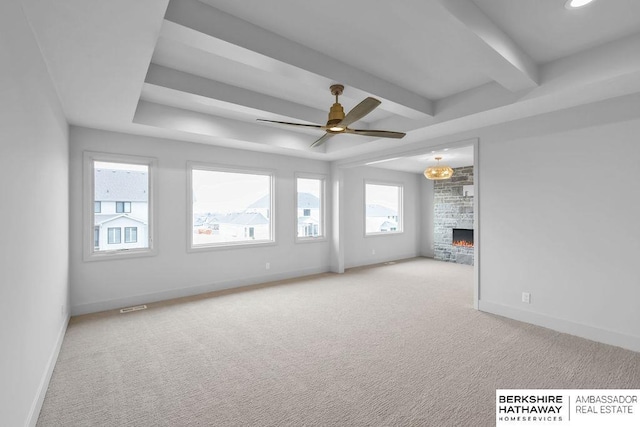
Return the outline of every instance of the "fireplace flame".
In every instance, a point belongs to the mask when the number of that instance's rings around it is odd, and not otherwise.
[[[456,240],[458,241],[453,241],[452,245],[453,244],[455,246],[470,247],[474,247],[473,243],[463,240]]]

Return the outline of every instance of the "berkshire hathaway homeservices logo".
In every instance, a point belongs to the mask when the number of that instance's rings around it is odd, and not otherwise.
[[[496,390],[496,427],[505,427],[519,425],[589,427],[604,426],[627,427],[640,426],[640,390],[622,390],[572,389],[547,390],[541,389],[525,390]]]

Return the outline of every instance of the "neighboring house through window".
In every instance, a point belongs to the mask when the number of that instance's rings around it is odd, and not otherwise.
[[[156,163],[154,159],[120,155],[85,152],[86,171],[85,178],[85,197],[93,208],[85,214],[85,229],[91,231],[91,241],[85,233],[86,245],[83,250],[85,260],[99,259],[105,257],[125,257],[139,255],[154,255],[155,251],[152,245],[152,179]]]
[[[116,204],[116,213],[131,213],[131,202],[117,201]]]
[[[273,219],[272,202],[273,173],[269,171],[227,169],[211,165],[191,164],[190,169],[191,192],[192,196],[190,217],[191,221],[189,229],[191,249],[199,249],[235,245],[270,243],[274,241],[272,230]]]
[[[372,235],[388,233],[397,233],[402,232],[402,197],[403,189],[401,185],[386,183],[365,183],[365,235]]]
[[[136,243],[137,241],[137,227],[125,227],[125,243]]]
[[[311,241],[323,239],[325,227],[324,222],[324,194],[325,180],[323,176],[318,176],[303,174],[297,174],[296,179],[296,216],[297,222],[296,226],[297,230],[296,241]]]
[[[108,228],[108,244],[117,244],[121,243],[121,228],[117,227],[119,228],[111,227],[113,228]]]
[[[100,228],[99,226],[95,226],[94,229],[94,249],[98,249],[100,245],[100,238],[99,240],[100,232]]]

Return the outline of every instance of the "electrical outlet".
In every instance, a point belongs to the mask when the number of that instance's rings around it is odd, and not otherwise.
[[[372,255],[375,255],[376,253],[375,249],[372,249]]]
[[[530,304],[530,293],[526,292],[523,292],[522,295],[522,302],[525,303]]]
[[[268,270],[270,269],[270,264],[268,261],[265,266],[265,269]]]

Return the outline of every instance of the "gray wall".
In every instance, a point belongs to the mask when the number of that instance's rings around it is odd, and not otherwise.
[[[18,0],[0,1],[0,183],[0,222],[2,229],[0,244],[0,344],[0,426],[23,426],[35,423],[68,318],[68,128],[37,44]]]
[[[480,253],[481,309],[589,338],[640,351],[640,271],[637,266],[640,255],[640,155],[640,120],[635,120],[525,138],[508,138],[496,133],[480,139],[479,180],[481,249]],[[521,292],[531,292],[531,304],[521,303]],[[586,119],[602,115],[587,115]]]
[[[343,219],[344,223],[343,234],[345,258],[344,262],[346,268],[419,256],[420,249],[420,175],[389,170],[372,167],[357,167],[344,169],[344,204]],[[365,237],[364,224],[364,192],[365,180],[395,183],[403,185],[404,215],[403,233],[396,234],[369,236]]]
[[[71,127],[71,209],[70,213],[71,225],[71,301],[73,314],[91,312],[239,286],[329,271],[330,242],[295,243],[296,223],[294,188],[294,176],[296,172],[326,174],[329,191],[330,165],[326,162],[196,144]],[[157,188],[157,256],[115,260],[83,262],[82,257],[82,154],[84,150],[155,157],[158,161]],[[246,247],[187,253],[187,160],[245,168],[271,169],[275,171],[275,225],[276,245],[252,248]],[[331,192],[327,196],[327,212],[331,212]],[[331,216],[327,214],[328,236],[331,231]],[[264,267],[269,261],[270,269]]]

